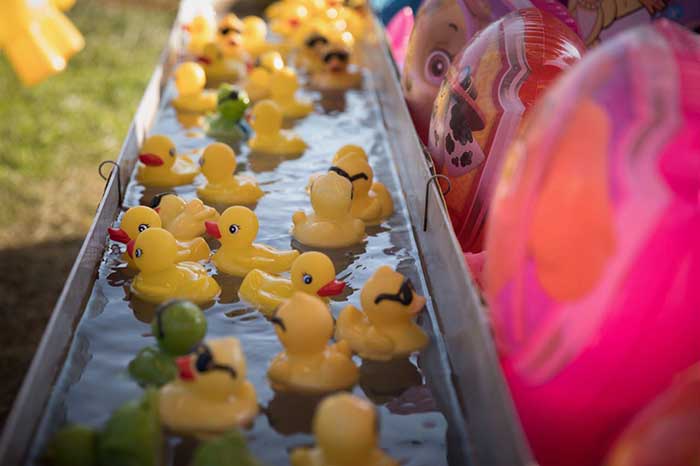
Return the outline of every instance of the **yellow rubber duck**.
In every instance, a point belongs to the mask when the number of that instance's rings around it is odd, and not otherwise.
[[[270,97],[280,108],[284,118],[293,118],[293,119],[305,117],[313,111],[313,103],[308,100],[297,98],[296,93],[299,88],[298,79],[296,73],[292,68],[285,67],[279,70],[275,70],[272,74],[272,81],[275,85],[270,88]]]
[[[220,240],[221,246],[211,259],[219,271],[236,276],[243,277],[253,269],[259,269],[269,273],[280,273],[288,271],[300,253],[296,250],[280,251],[265,245],[253,243],[259,230],[259,225],[257,217],[253,211],[246,207],[240,206],[233,206],[224,211],[217,222],[206,221],[207,232],[212,236]]]
[[[250,148],[256,152],[285,156],[294,156],[302,154],[307,147],[306,143],[292,131],[282,129],[283,116],[279,106],[273,100],[264,100],[255,104],[251,112],[251,119],[250,124],[255,133],[248,143]]]
[[[246,361],[239,340],[232,337],[208,340],[198,346],[192,354],[177,358],[179,377],[161,388],[159,395],[159,410],[161,422],[167,429],[177,432],[204,434],[215,434],[251,424],[259,410],[256,393],[253,384],[246,379]]]
[[[313,251],[301,254],[293,263],[291,268],[290,279],[278,277],[258,269],[251,270],[245,277],[239,289],[239,296],[244,300],[250,303],[266,315],[270,315],[285,301],[291,297],[293,293],[298,291],[324,298],[340,295],[345,287],[345,283],[335,279],[336,273],[335,268],[330,258],[322,253]]]
[[[205,225],[204,221],[211,220],[216,221],[219,217],[218,213],[214,208],[207,206],[199,199],[194,199],[187,201],[172,193],[162,193],[157,195],[152,199],[151,206],[159,215],[164,229],[169,230],[178,241],[189,241],[202,236],[206,233]]]
[[[227,59],[215,41],[204,45],[201,53],[197,58],[197,62],[205,71],[207,83],[211,86],[224,82],[233,82],[243,78],[247,73],[246,62],[236,59]]]
[[[200,171],[198,165],[187,156],[183,155],[177,155],[175,145],[168,137],[161,135],[150,136],[144,143],[139,158],[140,163],[137,170],[136,178],[138,182],[146,186],[161,187],[177,186],[191,184]]]
[[[181,112],[200,113],[206,113],[215,111],[217,104],[217,97],[215,92],[206,91],[205,88],[207,77],[205,71],[200,64],[193,62],[187,62],[180,65],[175,72],[175,85],[179,95],[173,99],[171,103],[175,109]]]
[[[311,85],[315,88],[323,90],[342,90],[360,87],[362,82],[362,73],[351,64],[351,60],[354,50],[354,37],[347,31],[340,34],[329,35],[329,39],[327,43],[319,48],[318,52],[322,63],[321,67],[316,69],[311,76]]]
[[[244,47],[244,34],[245,26],[238,16],[230,12],[219,21],[216,37],[216,43],[226,59],[235,59],[244,63],[248,61],[249,57]]]
[[[161,228],[151,228],[145,230],[127,244],[127,251],[140,271],[133,280],[131,286],[132,293],[144,301],[159,303],[172,299],[187,299],[197,303],[206,303],[215,299],[220,294],[221,289],[214,279],[209,276],[206,269],[200,264],[196,262],[182,262],[176,263],[178,253],[176,240],[169,232]]]
[[[359,370],[352,360],[350,349],[347,343],[327,344],[333,333],[333,319],[329,309],[320,298],[301,292],[294,292],[289,300],[285,301],[271,320],[275,327],[276,333],[284,349],[271,362],[267,374],[273,389],[280,391],[292,391],[306,393],[324,393],[348,388],[354,385],[359,377]]]
[[[231,147],[223,143],[213,143],[206,148],[200,160],[201,171],[207,182],[196,189],[198,196],[205,201],[215,204],[236,205],[247,205],[254,204],[264,194],[255,179],[249,176],[234,175],[237,163],[235,154]]]
[[[184,25],[183,29],[188,32],[189,36],[188,51],[193,54],[198,55],[202,53],[204,46],[214,40],[215,32],[215,27],[208,18],[202,15],[195,16],[190,23]]]
[[[365,284],[361,292],[361,301],[364,313],[350,304],[340,312],[336,328],[336,339],[348,342],[353,351],[365,359],[383,361],[407,356],[422,349],[428,344],[429,338],[425,333],[414,321],[415,315],[423,309],[426,302],[425,298],[417,294],[409,280],[388,266],[381,266]]]
[[[257,16],[247,16],[242,19],[243,27],[243,46],[250,56],[254,58],[270,50],[270,45],[266,42],[266,38],[268,30],[266,22],[261,18]]]
[[[61,11],[72,7],[73,0],[55,0],[51,2],[42,2],[26,0],[1,0],[0,5],[0,49],[4,51],[18,76],[25,86],[32,86],[64,70],[68,59],[81,50],[85,44],[84,38],[75,26]]]
[[[284,2],[273,10],[270,10],[274,16],[268,16],[270,19],[269,26],[272,31],[283,38],[287,39],[294,35],[300,27],[310,16],[309,10],[306,6],[296,2]]]
[[[162,228],[161,218],[155,210],[146,206],[136,206],[129,209],[122,217],[119,228],[108,228],[108,234],[112,240],[120,243],[127,244],[148,228]],[[187,241],[177,241],[177,252],[176,261],[198,261],[208,259],[210,255],[210,249],[204,238],[198,237]],[[123,257],[129,267],[136,267],[131,257],[126,252]]]
[[[290,458],[292,466],[399,466],[399,462],[390,457],[379,448],[378,433],[379,420],[376,408],[368,401],[347,393],[341,393],[324,398],[319,405],[313,418],[313,432],[318,445],[314,448],[298,448],[292,451]]]
[[[329,248],[337,248],[350,246],[361,242],[365,235],[365,225],[362,220],[353,217],[351,213],[353,190],[352,183],[346,178],[341,176],[334,172],[329,172],[318,177],[311,186],[310,191],[311,202],[314,212],[308,215],[302,211],[298,211],[293,214],[293,221],[292,236],[301,243],[312,247]]]
[[[332,29],[326,22],[316,18],[303,25],[293,39],[297,51],[294,64],[299,68],[310,74],[320,70],[323,65],[320,54],[321,49],[329,42],[328,37]]]
[[[248,79],[245,86],[245,89],[250,99],[254,102],[265,99],[269,97],[272,80],[272,73],[284,67],[284,62],[280,53],[275,51],[272,51],[263,53],[257,60],[257,65],[252,69],[248,75]]]
[[[351,212],[354,217],[360,219],[367,225],[377,225],[393,214],[394,208],[391,196],[386,188],[382,183],[373,181],[373,170],[368,162],[366,153],[355,151],[335,158],[330,170],[350,180],[353,187],[353,195]]]

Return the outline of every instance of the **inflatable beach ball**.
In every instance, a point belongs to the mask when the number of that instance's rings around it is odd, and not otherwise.
[[[451,179],[451,189],[445,198],[455,232],[465,252],[480,252],[483,248],[483,238],[487,212],[501,165],[508,146],[518,132],[523,117],[554,80],[582,57],[585,48],[576,33],[556,18],[537,9],[529,8],[514,12],[493,23],[474,37],[466,46],[450,68],[434,105],[430,127],[428,148],[438,171]]]
[[[486,245],[488,253],[484,277],[492,322],[502,366],[535,456],[542,466],[599,465],[611,444],[636,413],[670,385],[675,375],[700,360],[700,51],[700,37],[670,22],[660,21],[624,33],[593,50],[546,94],[509,150],[492,203]]]

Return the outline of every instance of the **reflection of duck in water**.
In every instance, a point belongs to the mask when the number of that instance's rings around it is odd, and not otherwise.
[[[390,360],[389,362],[379,361],[364,360],[360,369],[360,379],[359,384],[367,396],[374,402],[378,404],[382,404],[390,401],[398,397],[408,389],[422,384],[422,376],[417,366],[412,363],[408,358]]]

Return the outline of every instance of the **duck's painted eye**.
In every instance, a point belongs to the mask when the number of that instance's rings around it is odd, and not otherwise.
[[[304,275],[303,273],[303,282],[308,285],[312,283],[313,281],[313,279],[311,275],[305,273]]]
[[[229,232],[232,234],[236,234],[240,229],[239,225],[235,224],[233,224],[229,226]]]
[[[141,257],[143,253],[141,248],[137,248],[135,251],[135,257],[137,258]]]
[[[138,231],[141,232],[142,232],[149,228],[149,225],[147,224],[140,224],[138,227]]]
[[[170,148],[168,154],[172,157],[174,157],[176,154],[175,148]]]

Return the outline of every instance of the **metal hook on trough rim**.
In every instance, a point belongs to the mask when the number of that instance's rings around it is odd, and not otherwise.
[[[427,231],[428,215],[429,196],[431,183],[435,182],[436,184],[438,179],[443,179],[447,184],[447,189],[441,195],[446,196],[451,190],[451,182],[449,178],[445,175],[441,174],[436,174],[427,179],[426,185],[425,200],[424,209],[424,213],[423,232]],[[440,189],[440,185],[438,184],[438,189]]]
[[[108,181],[110,176],[114,173],[116,167],[116,174],[119,204],[121,206],[123,202],[122,191],[121,173],[121,169],[120,165],[116,162],[111,160],[105,160],[100,163],[98,167],[98,172],[101,178],[106,182]],[[103,174],[103,167],[107,165],[113,166],[108,175]],[[105,185],[105,192],[108,186]]]

